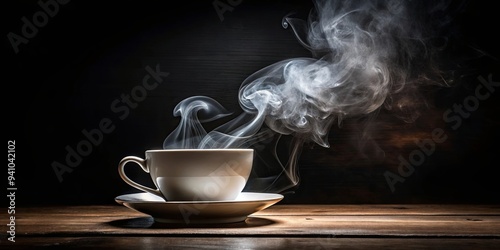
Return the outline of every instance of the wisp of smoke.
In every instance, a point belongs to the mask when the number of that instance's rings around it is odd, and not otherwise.
[[[415,65],[420,66],[425,64],[416,61],[430,57],[431,53],[427,47],[422,26],[412,12],[411,1],[382,1],[316,1],[307,21],[288,16],[284,18],[282,24],[284,28],[291,27],[299,42],[312,53],[310,58],[295,58],[277,62],[258,71],[248,77],[241,85],[239,92],[239,101],[243,112],[234,119],[211,131],[206,132],[202,124],[231,114],[222,105],[212,98],[201,96],[190,97],[180,102],[174,109],[174,116],[180,116],[180,124],[165,140],[163,145],[164,149],[181,148],[233,148],[248,147],[271,136],[274,144],[270,148],[274,150],[276,174],[267,178],[261,178],[258,186],[265,191],[282,191],[296,185],[298,181],[296,163],[303,143],[310,140],[324,147],[329,147],[328,134],[334,121],[340,123],[344,118],[368,115],[384,105],[387,109],[395,106],[409,116],[402,117],[406,122],[416,119],[411,106],[415,104],[408,99],[408,95],[401,95],[407,90],[413,90],[419,81],[414,77],[422,78],[422,69],[415,70]],[[282,135],[293,136],[292,144],[287,162],[283,164],[278,158],[275,148]],[[269,135],[269,130],[261,130],[265,124],[274,134]]]

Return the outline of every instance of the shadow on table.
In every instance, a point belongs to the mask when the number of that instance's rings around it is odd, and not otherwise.
[[[152,229],[171,228],[246,228],[266,226],[278,223],[276,221],[264,218],[254,217],[248,217],[245,221],[232,223],[215,223],[205,224],[191,223],[187,224],[181,223],[162,223],[156,222],[153,218],[148,216],[149,217],[141,217],[129,219],[124,219],[116,220],[105,223],[106,224],[114,227],[121,228],[148,228]]]

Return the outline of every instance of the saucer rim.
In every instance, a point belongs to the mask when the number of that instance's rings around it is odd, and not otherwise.
[[[139,204],[143,203],[154,204],[225,204],[240,203],[249,202],[266,201],[270,201],[281,200],[285,197],[282,194],[276,193],[250,192],[242,192],[242,194],[259,195],[268,195],[271,197],[266,197],[256,198],[241,200],[224,200],[202,201],[177,201],[155,200],[126,200],[120,197],[145,194],[150,195],[154,195],[147,192],[136,192],[138,193],[133,193],[118,195],[120,196],[115,197],[115,201],[120,204],[127,203]],[[157,196],[161,199],[162,197]]]

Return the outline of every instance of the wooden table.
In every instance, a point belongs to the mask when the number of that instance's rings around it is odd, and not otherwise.
[[[173,248],[246,249],[371,249],[375,248],[392,249],[422,248],[429,249],[500,249],[500,205],[282,205],[278,204],[252,215],[245,222],[228,224],[208,225],[179,225],[155,223],[151,217],[119,205],[95,206],[28,207],[16,209],[16,235],[14,243],[8,241],[5,228],[2,230],[1,249],[78,248],[101,249],[150,249]],[[6,225],[4,217],[1,224]]]

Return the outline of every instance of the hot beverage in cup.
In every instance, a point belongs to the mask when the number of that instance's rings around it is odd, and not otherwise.
[[[123,180],[130,185],[140,190],[154,194],[164,198],[168,201],[215,201],[234,200],[241,192],[246,184],[252,168],[254,153],[253,149],[166,149],[162,150],[146,150],[144,159],[134,156],[129,156],[125,157],[120,161],[118,169],[120,175]],[[145,172],[150,174],[156,189],[144,186],[133,181],[125,174],[124,167],[128,162],[133,162],[139,165]]]

